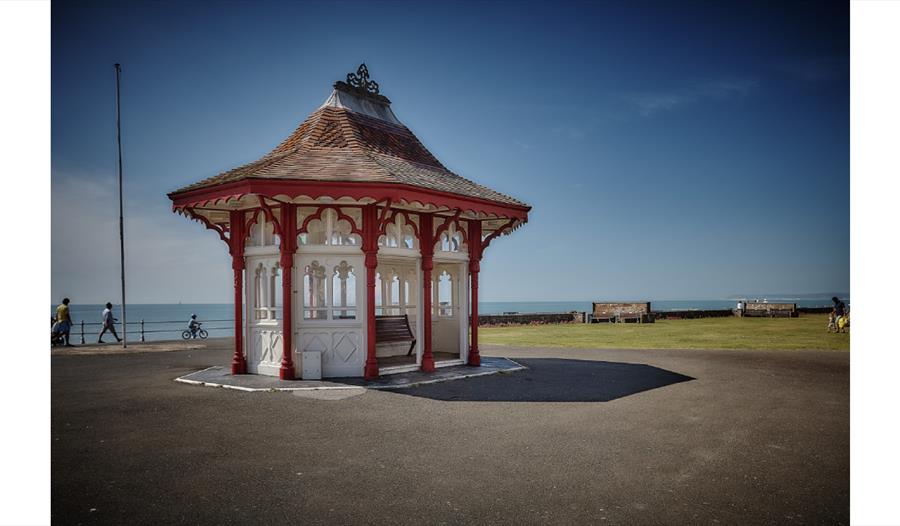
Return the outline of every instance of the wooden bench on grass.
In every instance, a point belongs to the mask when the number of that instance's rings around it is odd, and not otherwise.
[[[651,311],[651,306],[650,302],[630,302],[626,303],[618,302],[593,302],[593,308],[592,319],[595,323],[600,321],[613,322],[621,322],[634,321],[638,323],[654,323],[655,317]]]
[[[797,317],[798,313],[797,308],[795,303],[745,303],[743,311],[743,317]]]
[[[376,325],[376,343],[385,343],[410,342],[409,350],[406,356],[410,356],[416,344],[416,339],[410,327],[407,315],[383,315],[375,317]]]

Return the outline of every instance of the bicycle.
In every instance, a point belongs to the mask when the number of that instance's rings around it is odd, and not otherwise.
[[[194,335],[191,330],[187,329],[182,332],[182,337],[184,340],[193,339]],[[202,328],[197,330],[196,335],[201,339],[206,339],[208,336],[208,332]]]

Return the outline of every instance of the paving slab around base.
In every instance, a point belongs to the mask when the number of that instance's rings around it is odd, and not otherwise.
[[[399,389],[434,383],[509,372],[525,369],[521,364],[507,358],[491,357],[482,357],[481,365],[477,367],[464,365],[440,368],[430,374],[419,371],[386,375],[370,381],[360,378],[333,378],[325,380],[305,380],[285,381],[276,377],[250,374],[240,375],[232,375],[228,366],[214,366],[179,377],[174,381],[189,384],[232,389],[250,392],[279,391],[305,391],[347,389]]]

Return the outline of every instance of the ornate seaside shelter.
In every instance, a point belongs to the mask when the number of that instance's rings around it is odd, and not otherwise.
[[[464,178],[446,169],[397,118],[364,64],[335,85],[331,94],[287,139],[258,160],[169,193],[174,210],[214,230],[228,246],[234,274],[234,341],[233,374],[254,373],[294,380],[305,370],[304,359],[325,377],[360,376],[371,378],[384,374],[462,364],[478,366],[478,278],[481,256],[494,239],[525,224],[530,207],[518,200]],[[391,328],[380,330],[385,320],[393,320]]]

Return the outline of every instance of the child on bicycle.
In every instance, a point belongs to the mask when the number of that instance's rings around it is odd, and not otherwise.
[[[197,320],[197,315],[192,313],[188,328],[191,332],[192,338],[196,338],[197,333],[202,323]]]

